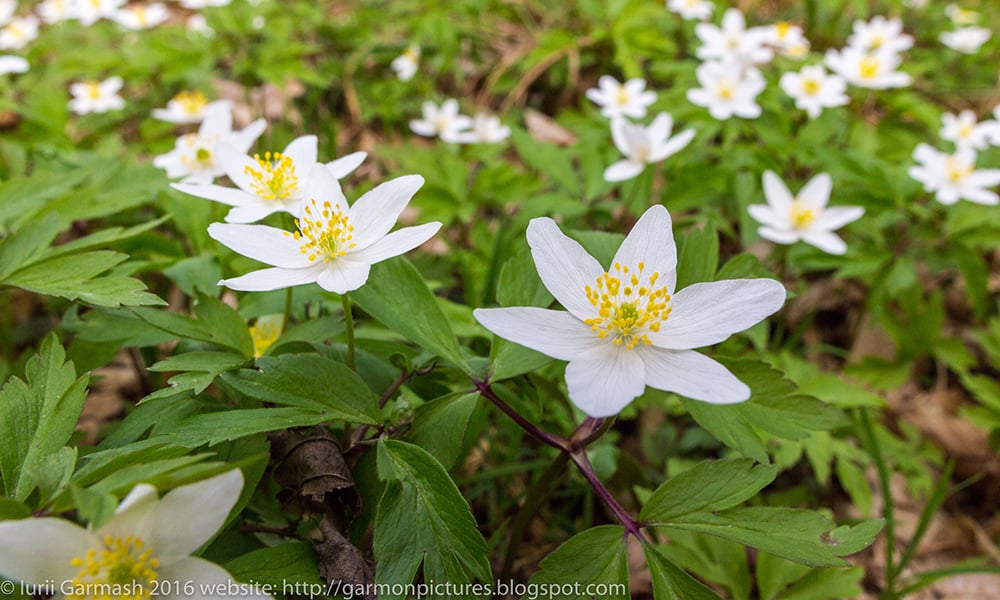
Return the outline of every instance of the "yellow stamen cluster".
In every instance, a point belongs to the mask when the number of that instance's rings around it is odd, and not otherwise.
[[[736,89],[732,82],[728,80],[718,81],[716,85],[716,92],[719,97],[723,99],[730,100],[734,98]]]
[[[652,344],[647,332],[657,332],[672,310],[669,304],[671,298],[665,285],[657,287],[660,274],[656,272],[646,275],[644,271],[644,263],[640,262],[637,270],[630,273],[630,267],[616,263],[610,272],[606,272],[597,278],[594,287],[587,285],[585,290],[588,301],[598,310],[599,316],[584,321],[602,339],[611,336],[614,344],[630,350],[640,343],[648,345]]]
[[[171,100],[178,104],[185,113],[192,115],[198,114],[204,109],[207,104],[207,99],[201,92],[197,91],[181,91]]]
[[[320,258],[327,263],[346,254],[348,250],[356,246],[353,240],[354,226],[350,224],[348,218],[339,207],[335,209],[329,201],[323,203],[321,209],[314,198],[304,209],[305,215],[300,219],[296,219],[295,223],[299,231],[284,234],[293,236],[295,240],[302,241],[300,253],[308,255],[308,260],[313,261]]]
[[[616,97],[616,104],[620,106],[626,106],[630,101],[631,97],[627,89],[624,85],[619,85],[617,90]]]
[[[90,81],[86,83],[87,87],[87,94],[91,99],[96,100],[101,97],[101,93],[99,83],[94,81]]]
[[[973,171],[973,166],[970,164],[951,157],[946,158],[946,171],[951,182],[955,183],[959,183],[969,176]]]
[[[254,357],[259,358],[280,336],[282,332],[281,326],[271,322],[258,320],[254,326],[249,327],[249,332],[253,341],[254,351]]]
[[[783,40],[788,34],[791,29],[791,22],[782,21],[775,24],[776,30],[776,36],[779,40]]]
[[[260,169],[255,169],[248,165],[244,167],[244,173],[252,178],[251,187],[256,195],[266,200],[283,200],[291,196],[298,188],[298,181],[294,163],[291,158],[280,153],[266,152],[263,158],[255,154],[254,159]]]
[[[811,96],[817,94],[821,88],[821,84],[817,79],[809,77],[804,77],[801,83],[804,93]]]
[[[882,64],[877,57],[869,54],[862,58],[859,63],[859,71],[862,78],[869,79],[874,78],[878,73]]]
[[[794,228],[799,229],[804,229],[810,226],[816,218],[816,213],[814,209],[804,205],[797,200],[792,202],[789,211],[790,220]]]
[[[160,565],[159,561],[153,557],[153,548],[145,545],[141,539],[131,536],[120,538],[108,535],[102,539],[103,548],[89,550],[85,556],[72,559],[72,566],[80,568],[79,574],[71,580],[72,593],[67,595],[68,600],[147,600],[152,596],[154,582],[159,578],[156,570]]]

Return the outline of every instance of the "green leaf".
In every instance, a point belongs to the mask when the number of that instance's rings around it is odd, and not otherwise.
[[[237,581],[251,582],[265,586],[273,586],[275,594],[289,595],[283,589],[286,582],[293,583],[307,584],[321,588],[325,586],[319,577],[315,554],[310,544],[303,542],[294,542],[255,550],[226,563],[225,568]]]
[[[575,197],[580,197],[583,193],[581,178],[572,165],[568,151],[559,148],[552,144],[540,142],[527,133],[517,128],[513,128],[511,132],[511,138],[518,153],[526,164],[552,179]]]
[[[669,521],[687,514],[702,511],[717,511],[733,507],[752,497],[774,480],[778,470],[776,466],[762,464],[755,466],[751,459],[732,459],[717,461],[704,461],[672,478],[660,486],[647,501],[640,514],[639,521]]]
[[[50,215],[45,218],[28,222],[25,226],[5,237],[0,243],[0,280],[4,280],[11,274],[30,263],[41,254],[55,238],[59,231],[59,225],[55,216]]]
[[[200,393],[213,383],[216,377],[222,373],[240,366],[247,362],[247,358],[240,354],[228,352],[196,351],[176,355],[156,363],[149,367],[149,371],[160,372],[185,371],[181,374],[171,377],[168,381],[170,387],[159,390],[151,394],[141,401],[145,402],[163,396],[171,396],[181,392],[190,391],[196,394]]]
[[[286,354],[276,357],[260,357],[257,362],[258,370],[247,369],[222,374],[221,379],[241,393],[259,400],[322,412],[330,420],[339,419],[355,423],[374,424],[381,422],[382,417],[377,398],[357,374],[342,363],[316,354]]]
[[[458,392],[434,400],[418,407],[415,411],[410,441],[430,453],[446,468],[451,468],[457,460],[464,438],[459,432],[466,432],[473,414],[478,405],[479,394]]]
[[[652,546],[644,542],[643,547],[652,580],[654,600],[722,600],[719,596],[700,582],[665,558]]]
[[[350,298],[366,312],[401,335],[429,351],[450,361],[468,374],[471,370],[465,361],[450,324],[418,271],[402,256],[376,264],[372,267],[368,282],[357,290],[350,293]]]
[[[29,518],[32,514],[32,510],[22,503],[7,497],[0,496],[0,521],[5,520]]]
[[[61,256],[31,264],[10,274],[4,283],[38,293],[57,296],[72,300],[79,299],[100,306],[115,307],[123,305],[134,306],[166,303],[154,295],[146,292],[145,284],[136,279],[116,275],[98,276],[127,259],[127,255],[113,251],[101,250]]]
[[[768,553],[760,553],[758,557],[756,571],[761,600],[832,600],[842,598],[855,598],[863,592],[859,584],[864,572],[863,567],[839,568],[832,567],[811,569],[806,566],[780,558]]]
[[[674,289],[682,289],[694,283],[712,281],[718,265],[719,247],[718,233],[713,223],[708,223],[703,229],[691,228],[683,235],[678,238],[679,245],[677,267],[677,281]]]
[[[588,593],[588,585],[600,586],[606,593],[600,597],[611,599],[628,599],[628,561],[623,527],[614,525],[603,525],[586,530],[569,539],[539,563],[540,570],[531,577],[529,584],[561,592],[551,597],[570,600],[589,600],[594,597],[593,591]],[[574,591],[566,594],[566,588]]]
[[[77,459],[77,449],[65,446],[54,453],[42,457],[37,461],[25,464],[23,473],[24,477],[33,479],[36,483],[39,494],[39,504],[44,506],[65,490],[73,474]]]
[[[87,522],[92,529],[96,529],[107,523],[114,514],[118,503],[113,495],[84,488],[77,485],[71,485],[70,489],[74,506],[79,518]]]
[[[66,353],[54,334],[50,334],[43,342],[38,354],[30,359],[25,368],[26,382],[16,377],[9,379],[0,391],[0,439],[5,440],[0,446],[0,470],[6,495],[20,501],[25,500],[38,484],[37,474],[44,469],[46,458],[60,451],[73,433],[86,396],[87,376],[76,378],[73,363],[64,363]]]
[[[390,584],[403,584],[412,582],[419,566],[423,563],[423,580],[428,581],[447,581],[458,584],[476,580],[489,584],[492,579],[486,544],[466,501],[443,467],[427,452],[414,445],[382,438],[379,442],[377,460],[379,478],[387,483],[377,509],[374,530],[374,553],[377,566],[375,583]],[[402,598],[404,595],[387,595],[386,598]]]
[[[169,435],[178,444],[190,447],[196,447],[206,444],[213,445],[223,441],[233,440],[259,433],[313,425],[330,421],[338,418],[326,413],[298,408],[277,408],[233,410],[198,414],[186,419],[176,426]]]
[[[134,313],[141,319],[152,326],[181,338],[204,342],[232,350],[248,358],[253,356],[253,342],[245,322],[236,310],[216,299],[201,294],[193,310],[198,319],[165,310],[142,308],[133,309]]]

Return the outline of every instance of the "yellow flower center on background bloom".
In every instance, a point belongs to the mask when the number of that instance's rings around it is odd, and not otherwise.
[[[776,35],[777,39],[782,40],[787,36],[791,28],[791,23],[783,21],[779,22],[775,25]]]
[[[354,228],[349,222],[348,218],[339,207],[335,209],[329,201],[323,203],[321,209],[314,199],[304,209],[305,215],[300,219],[296,219],[295,223],[299,231],[285,234],[303,242],[300,248],[300,253],[307,254],[310,261],[320,258],[326,263],[344,255],[357,244],[352,241]]]
[[[872,37],[870,43],[870,47],[873,49],[877,49],[881,47],[885,42],[885,38],[883,33],[877,31]]]
[[[403,55],[415,63],[419,59],[420,53],[419,49],[412,47],[408,47],[403,53]]]
[[[974,129],[971,125],[967,124],[963,124],[958,131],[958,137],[963,138],[963,139],[968,137],[972,134]]]
[[[622,106],[627,105],[630,101],[630,95],[624,85],[619,85],[616,96],[616,101],[617,105]]]
[[[79,572],[71,581],[71,593],[66,595],[68,600],[137,600],[148,599],[152,596],[153,586],[158,577],[156,569],[160,566],[158,560],[153,557],[153,548],[145,545],[140,538],[130,536],[119,538],[108,535],[102,539],[102,548],[88,550],[85,556],[72,559],[72,566],[80,568]]]
[[[91,99],[96,100],[100,98],[101,94],[100,88],[98,82],[90,81],[92,82],[87,82],[87,96]]]
[[[972,165],[951,157],[946,158],[946,170],[950,181],[957,184],[961,182],[973,172]]]
[[[171,100],[177,103],[186,114],[193,115],[200,114],[207,104],[207,99],[201,92],[197,91],[181,91]]]
[[[794,228],[799,229],[804,229],[810,226],[814,221],[816,217],[816,213],[814,209],[803,205],[800,201],[794,200],[789,209],[789,214],[791,222]]]
[[[259,168],[255,169],[248,165],[244,167],[244,173],[248,175],[254,180],[250,185],[257,196],[267,200],[282,200],[291,196],[298,188],[298,179],[295,172],[295,165],[291,158],[280,153],[266,152],[263,159],[255,153],[254,158]]]
[[[869,79],[873,78],[878,74],[881,64],[878,58],[873,55],[867,55],[861,59],[859,63],[859,71],[862,78]]]
[[[670,297],[666,286],[656,286],[660,275],[657,271],[646,276],[643,263],[639,262],[637,271],[630,273],[629,267],[615,263],[611,272],[606,272],[597,278],[594,287],[587,285],[585,289],[588,301],[598,310],[599,316],[584,320],[601,339],[611,336],[614,344],[630,350],[640,343],[651,345],[648,332],[657,332],[672,310],[669,306]]]
[[[282,332],[280,325],[266,321],[262,321],[258,319],[254,326],[249,327],[249,332],[253,341],[254,351],[254,357],[259,358],[280,336]]]
[[[718,81],[716,85],[716,92],[718,97],[727,100],[733,99],[735,95],[735,85],[729,80]]]
[[[805,94],[810,96],[815,95],[819,92],[822,86],[818,80],[810,77],[805,77],[802,81],[802,88]]]

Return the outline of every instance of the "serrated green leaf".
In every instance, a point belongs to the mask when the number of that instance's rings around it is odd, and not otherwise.
[[[4,238],[0,243],[0,281],[6,279],[9,275],[30,264],[35,259],[43,254],[45,249],[55,238],[59,231],[58,221],[53,215],[46,218],[32,221],[23,227]]]
[[[717,461],[704,461],[672,478],[657,488],[640,513],[639,521],[668,521],[693,512],[725,510],[751,498],[775,479],[778,470],[776,466],[761,464],[755,466],[751,459],[733,459]]]
[[[655,600],[722,600],[719,596],[700,582],[665,558],[653,547],[647,543],[643,543],[643,549],[650,572]]]
[[[418,407],[415,411],[411,436],[409,441],[429,452],[446,468],[451,468],[457,459],[464,437],[456,433],[465,432],[478,403],[479,394],[458,392],[434,400]]]
[[[240,439],[253,434],[314,425],[330,421],[338,418],[327,413],[307,409],[275,407],[276,408],[243,409],[197,414],[182,421],[167,435],[177,444],[194,448],[206,444],[212,445],[225,441]]]
[[[61,256],[31,264],[15,271],[6,277],[5,284],[22,288],[37,293],[62,297],[71,300],[79,299],[99,306],[113,307],[164,304],[161,299],[145,291],[145,284],[136,279],[116,275],[98,276],[127,259],[127,255],[112,251],[101,250]]]
[[[173,395],[179,392],[188,391],[198,394],[205,390],[222,373],[240,366],[247,362],[247,358],[239,354],[228,352],[196,351],[172,356],[156,363],[149,367],[150,371],[158,372],[185,371],[167,380],[171,387],[162,389],[151,394],[141,401],[145,402],[162,396]]]
[[[245,322],[237,311],[217,299],[202,295],[194,309],[197,319],[185,315],[164,310],[145,308],[137,308],[132,311],[143,321],[161,330],[179,337],[208,343],[232,350],[248,358],[253,356],[253,342]]]
[[[585,593],[589,584],[602,585],[609,593],[602,598],[628,599],[628,564],[623,526],[605,525],[589,529],[570,538],[540,562],[538,571],[531,578],[529,583],[561,592],[551,597],[569,600],[589,600],[594,596]],[[564,593],[568,587],[573,593]]]

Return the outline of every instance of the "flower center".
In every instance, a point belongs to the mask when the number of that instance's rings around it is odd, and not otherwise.
[[[254,357],[259,358],[280,336],[282,332],[282,328],[278,324],[271,322],[258,319],[254,326],[250,327],[249,330],[253,343],[254,349]]]
[[[87,82],[87,95],[91,100],[96,100],[101,98],[101,93],[98,82]]]
[[[419,58],[419,50],[413,47],[409,47],[403,52],[403,56],[407,57],[410,61],[416,62]]]
[[[970,175],[973,171],[972,165],[969,164],[963,161],[958,160],[953,157],[948,157],[946,160],[946,171],[951,182],[956,184],[960,183]]]
[[[729,35],[727,38],[727,45],[729,49],[734,50],[738,49],[740,45],[740,37],[735,35]]]
[[[200,114],[207,104],[207,98],[199,91],[180,91],[173,99],[181,108],[184,113],[191,115],[195,115]]]
[[[808,77],[804,77],[802,81],[802,87],[805,94],[811,96],[815,95],[820,92],[821,86],[820,82],[816,79]]]
[[[158,576],[156,569],[160,566],[159,560],[153,557],[153,548],[145,545],[140,538],[130,536],[119,538],[108,535],[103,538],[101,549],[90,548],[85,556],[71,559],[72,566],[81,568],[76,577],[71,580],[72,592],[66,596],[68,600],[132,600],[149,599],[153,591],[152,587]]]
[[[601,339],[611,337],[614,344],[630,350],[640,343],[648,345],[652,344],[647,332],[657,332],[672,310],[668,305],[671,298],[665,285],[656,287],[660,275],[657,271],[646,276],[643,263],[639,262],[637,271],[630,273],[629,267],[616,263],[612,269],[613,273],[606,272],[597,278],[594,287],[587,285],[585,289],[588,300],[598,311],[599,316],[584,320]]]
[[[958,131],[958,137],[963,139],[968,137],[972,135],[974,129],[972,125],[967,124],[963,124]]]
[[[254,159],[260,169],[255,169],[248,165],[244,167],[244,173],[252,177],[251,187],[256,195],[266,200],[283,200],[291,196],[298,188],[298,179],[295,172],[295,165],[290,157],[279,153],[266,152],[263,159],[255,153]]]
[[[791,28],[791,23],[783,21],[776,24],[776,36],[778,40],[784,40],[787,36]]]
[[[800,202],[796,200],[792,202],[789,209],[789,213],[792,224],[795,229],[804,229],[810,226],[816,218],[816,213],[812,208],[805,206]]]
[[[730,80],[721,80],[716,85],[716,92],[718,97],[725,100],[732,100],[735,95],[736,87]]]
[[[877,49],[881,47],[885,42],[885,37],[883,33],[879,32],[873,34],[870,41],[870,47],[873,49]]]
[[[212,153],[207,149],[202,147],[197,149],[195,156],[196,160],[203,163],[212,160]]]
[[[352,241],[354,228],[347,217],[338,206],[335,210],[329,200],[320,207],[314,198],[304,209],[304,216],[300,219],[296,219],[295,223],[299,231],[292,233],[285,232],[301,242],[300,253],[308,255],[308,260],[313,261],[320,257],[326,263],[344,255],[357,244]]]
[[[859,65],[859,71],[862,78],[869,79],[873,78],[877,75],[881,65],[877,57],[873,55],[867,55],[861,59]]]

